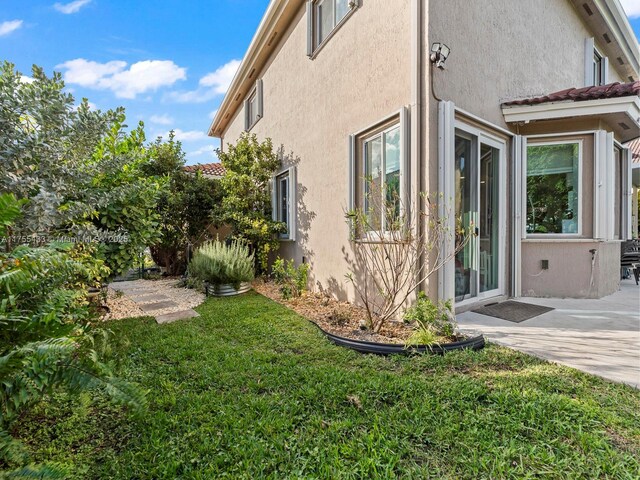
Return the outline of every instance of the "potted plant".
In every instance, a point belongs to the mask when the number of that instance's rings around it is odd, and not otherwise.
[[[227,244],[217,240],[203,244],[197,249],[188,267],[188,276],[197,283],[202,285],[207,295],[218,296],[228,296],[243,293],[250,289],[250,283],[254,277],[254,255],[250,254],[248,246],[243,242],[235,240]]]

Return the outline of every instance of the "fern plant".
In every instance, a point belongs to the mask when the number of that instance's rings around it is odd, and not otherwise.
[[[241,283],[253,280],[254,276],[254,255],[250,254],[248,246],[244,242],[235,240],[228,244],[215,240],[204,244],[197,249],[188,267],[189,276],[200,282],[205,282],[215,285],[230,284],[238,288]]]
[[[71,245],[54,243],[36,249],[25,245],[0,254],[0,380],[0,478],[63,478],[66,470],[55,465],[30,465],[28,457],[19,442],[10,436],[11,427],[28,408],[61,387],[72,394],[85,390],[99,387],[116,399],[136,409],[144,406],[144,393],[133,385],[114,376],[100,359],[106,333],[103,329],[96,328],[89,310],[84,290],[78,289],[75,280],[87,276],[87,270],[84,264],[70,257]],[[2,194],[0,198],[0,236],[5,236],[10,226],[20,213],[20,203],[12,195]]]

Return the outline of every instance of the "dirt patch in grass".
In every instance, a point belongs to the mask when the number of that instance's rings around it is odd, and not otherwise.
[[[365,308],[354,305],[348,302],[339,301],[324,294],[319,293],[305,292],[300,298],[283,299],[277,284],[273,282],[260,279],[253,282],[253,288],[259,293],[287,307],[318,325],[324,330],[335,335],[357,340],[384,343],[404,344],[414,330],[413,326],[400,321],[388,321],[378,334],[365,328],[367,315]]]

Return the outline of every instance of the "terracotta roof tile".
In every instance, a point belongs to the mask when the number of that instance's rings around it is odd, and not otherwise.
[[[209,163],[205,164],[200,164],[185,166],[183,168],[184,171],[190,173],[194,173],[200,170],[204,176],[205,175],[220,177],[224,175],[225,171],[224,167],[219,163]]]
[[[632,154],[632,161],[635,163],[640,163],[640,138],[638,138],[626,144],[627,147],[631,150]]]
[[[552,102],[575,101],[582,101],[640,95],[640,81],[624,83],[617,82],[601,86],[596,86],[577,88],[570,88],[543,96],[524,99],[506,102],[502,104],[503,107],[514,106],[526,106]]]

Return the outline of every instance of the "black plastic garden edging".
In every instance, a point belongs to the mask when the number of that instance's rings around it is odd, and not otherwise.
[[[339,346],[345,347],[363,353],[367,353],[383,355],[398,354],[405,355],[409,354],[422,353],[443,354],[450,351],[469,349],[474,350],[479,350],[485,347],[485,340],[482,335],[455,342],[443,344],[405,346],[401,344],[391,344],[371,342],[350,339],[332,334],[326,331],[314,322],[313,323],[324,333],[330,341]]]

